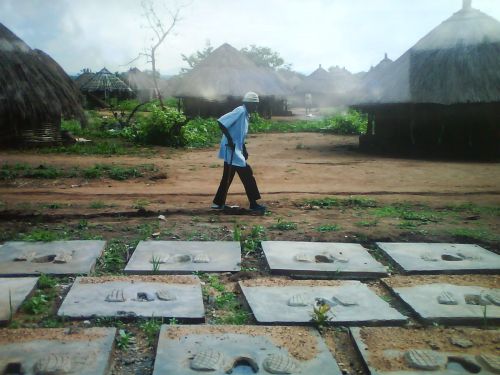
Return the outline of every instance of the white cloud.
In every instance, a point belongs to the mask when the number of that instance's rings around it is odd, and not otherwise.
[[[180,54],[189,54],[204,47],[208,39],[214,47],[226,42],[240,48],[253,44],[271,47],[278,52],[299,71],[309,73],[321,63],[325,67],[336,65],[345,66],[352,71],[365,70],[379,62],[386,51],[392,59],[397,58],[433,28],[461,7],[461,0],[261,0],[192,0],[191,5],[183,10],[183,19],[176,29],[175,34],[164,44],[159,52],[159,68],[163,74],[175,74],[183,64]],[[70,73],[74,73],[85,67],[97,70],[104,66],[113,71],[126,69],[123,65],[138,54],[148,44],[147,33],[139,0],[1,0],[0,5],[0,21],[16,33],[31,46],[46,51]],[[500,0],[474,0],[472,5],[500,20]],[[134,64],[146,69],[146,63]]]

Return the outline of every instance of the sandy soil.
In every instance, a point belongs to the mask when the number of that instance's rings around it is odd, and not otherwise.
[[[490,354],[498,354],[498,350],[500,343],[500,333],[496,330],[487,330],[468,328],[435,328],[419,329],[397,328],[371,328],[367,327],[361,329],[361,335],[368,348],[370,357],[369,361],[369,365],[381,371],[387,371],[406,370],[410,369],[407,365],[403,357],[404,352],[410,349],[422,349],[461,354],[479,355],[487,353]],[[451,343],[451,338],[457,338],[470,340],[474,345],[466,349],[457,347]],[[384,351],[389,351],[392,350],[401,351],[401,355],[391,358],[384,356]]]
[[[198,278],[190,276],[171,276],[167,275],[155,276],[145,276],[137,275],[135,276],[112,276],[90,277],[83,277],[80,279],[80,283],[85,284],[98,284],[108,282],[120,282],[120,281],[133,283],[134,281],[143,282],[165,283],[176,284],[184,284],[195,285],[199,284]]]
[[[381,280],[390,287],[406,287],[427,284],[445,283],[469,286],[479,286],[487,288],[500,288],[500,275],[420,275],[416,276],[394,276],[390,278],[385,278]]]
[[[409,196],[418,197],[424,201],[454,202],[473,201],[498,205],[500,192],[500,164],[452,161],[400,159],[363,154],[355,150],[357,137],[316,134],[263,134],[249,136],[248,145],[250,160],[265,202],[317,195],[369,195],[392,201],[406,201]],[[0,160],[7,163],[28,163],[36,165],[45,163],[60,166],[89,166],[98,163],[113,163],[125,165],[154,164],[169,177],[165,180],[153,181],[147,178],[124,181],[63,179],[46,181],[34,180],[18,180],[0,185],[0,195],[10,208],[21,202],[64,202],[77,204],[99,200],[121,207],[129,207],[136,199],[147,199],[165,209],[188,208],[203,208],[209,205],[218,185],[221,173],[221,162],[216,157],[216,149],[202,150],[179,150],[161,149],[152,157],[121,156],[105,157],[52,154],[46,155],[12,152],[0,152]],[[232,187],[228,203],[246,205],[246,198],[241,184],[238,180]],[[80,207],[79,212],[85,212],[85,208]]]
[[[8,329],[0,329],[0,344],[5,344],[13,342],[26,342],[34,340],[47,340],[70,341],[87,341],[96,338],[104,337],[104,334],[98,328],[78,329],[63,328],[49,329],[31,329],[21,328],[16,330]]]

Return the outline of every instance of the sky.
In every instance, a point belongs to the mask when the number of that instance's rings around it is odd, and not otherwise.
[[[168,10],[181,8],[181,20],[159,50],[157,67],[163,75],[173,75],[186,65],[181,58],[205,47],[208,40],[214,48],[226,42],[239,49],[252,44],[269,47],[278,52],[293,69],[308,75],[321,64],[326,68],[333,66],[345,67],[352,72],[365,71],[379,62],[386,52],[394,61],[430,31],[462,7],[462,0],[185,0],[155,0],[158,13],[167,26],[170,21]],[[146,70],[149,66],[143,58],[126,65],[150,44],[152,34],[147,26],[140,0],[0,0],[0,21],[33,48],[38,48],[48,53],[70,74],[77,74],[83,67],[97,71],[105,67],[112,71],[124,71],[133,66]],[[472,6],[500,20],[500,0],[473,0]]]

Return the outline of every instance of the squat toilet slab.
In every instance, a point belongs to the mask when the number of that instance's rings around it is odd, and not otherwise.
[[[15,241],[6,243],[0,247],[0,276],[25,276],[41,274],[65,275],[78,274],[87,274],[93,270],[97,259],[103,253],[106,243],[105,241],[89,240],[77,240],[73,241],[35,242],[21,242]]]
[[[204,308],[200,282],[197,276],[116,276],[112,277],[78,277],[75,281],[64,300],[57,315],[80,319],[94,317],[142,317],[175,318],[183,321],[204,322]]]
[[[25,299],[33,290],[38,280],[38,277],[21,277],[19,278],[0,278],[0,322],[4,322],[10,320],[11,310],[13,315]]]
[[[301,281],[288,280],[277,285],[264,279],[238,282],[242,292],[256,319],[259,323],[288,324],[302,324],[307,323],[312,324],[311,320],[314,306],[320,303],[328,304],[331,308],[328,314],[333,325],[381,325],[404,324],[408,319],[401,314],[378,296],[366,285],[358,281],[327,281],[316,286],[314,281]]]
[[[321,337],[316,330],[306,327],[222,326],[176,326],[162,325],[160,333],[153,375],[169,374],[174,375],[183,375],[209,373],[216,375],[221,375],[230,373],[239,374],[324,374],[341,375],[339,367]]]
[[[476,245],[443,243],[387,243],[377,242],[378,247],[391,258],[400,267],[402,271],[408,274],[430,274],[443,273],[456,274],[479,273],[498,273],[500,270],[500,256]]]
[[[159,274],[190,274],[194,272],[235,272],[240,271],[241,257],[241,250],[239,242],[227,241],[141,241],[132,255],[125,269],[125,273],[132,274],[150,274],[154,273]]]
[[[387,275],[387,269],[373,258],[365,248],[358,244],[344,243],[295,242],[291,241],[262,241],[262,247],[272,274],[277,274],[311,278],[323,278],[327,277],[344,278],[373,278],[382,277]]]
[[[484,315],[486,307],[486,316],[487,322],[498,324],[500,321],[500,289],[487,288],[479,286],[459,285],[447,283],[435,283],[431,284],[425,284],[408,287],[398,287],[392,288],[393,292],[417,314],[421,319],[427,323],[466,324],[484,325]]]
[[[116,328],[99,328],[79,329],[72,333],[70,328],[58,329],[0,329],[0,368],[6,373],[31,375],[44,374],[105,375],[109,372],[111,358]],[[6,370],[18,370],[10,372]]]
[[[349,328],[357,350],[371,375],[407,375],[428,374],[451,375],[475,373],[480,374],[499,374],[500,357],[495,343],[498,339],[498,333],[494,330],[488,330],[469,328],[456,329],[452,328],[430,327],[425,329],[384,327],[384,328],[365,327],[361,328]]]

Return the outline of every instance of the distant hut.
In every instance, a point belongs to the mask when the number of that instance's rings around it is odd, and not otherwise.
[[[288,90],[272,70],[260,67],[239,51],[228,44],[223,44],[213,52],[197,66],[180,78],[176,84],[175,91],[175,96],[179,98],[184,111],[189,117],[198,116],[206,117],[213,116],[219,116],[233,109],[240,104],[243,96],[247,91],[254,91],[260,95],[261,101],[259,111],[263,116],[280,115],[286,113],[286,103],[285,96]]]
[[[131,98],[133,95],[132,89],[117,76],[105,68],[102,68],[99,72],[95,73],[93,77],[82,85],[80,89],[85,95],[87,102],[90,107],[97,106],[105,106],[108,104],[110,99],[114,99],[119,100]]]
[[[28,144],[48,144],[58,142],[60,138],[61,117],[76,118],[85,126],[85,117],[81,104],[81,97],[73,81],[55,61],[42,51],[31,48],[0,22],[0,143],[7,145]]]
[[[90,80],[94,77],[95,73],[93,73],[90,69],[86,68],[85,67],[82,71],[82,73],[74,80],[77,87],[80,88]]]
[[[360,146],[367,148],[375,148],[390,151],[415,149],[419,150],[445,152],[464,155],[488,154],[499,155],[500,125],[500,22],[471,6],[471,0],[464,0],[463,8],[433,30],[397,60],[379,77],[380,85],[365,99],[365,103],[356,107],[369,113],[369,126],[367,134],[361,137]]]
[[[153,77],[135,67],[130,69],[127,73],[122,74],[122,78],[125,83],[133,90],[137,99],[141,102],[146,102],[151,100],[155,98],[155,87]]]
[[[322,107],[330,105],[333,100],[332,98],[334,94],[334,80],[331,74],[326,70],[320,64],[318,68],[308,76],[296,87],[295,92],[298,96],[304,98],[306,94],[312,94],[313,107]]]
[[[387,53],[385,53],[384,59],[381,60],[376,66],[371,68],[362,78],[362,85],[364,90],[370,92],[374,92],[379,88],[380,82],[385,76],[390,75],[390,71],[392,64],[395,62],[388,57]]]

